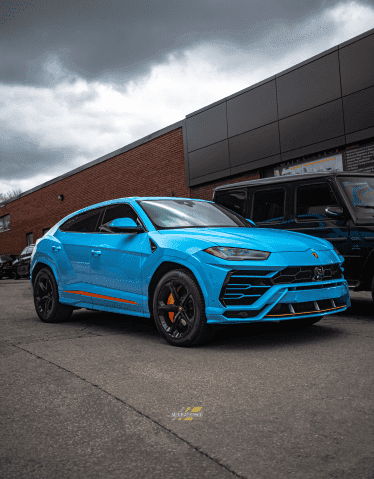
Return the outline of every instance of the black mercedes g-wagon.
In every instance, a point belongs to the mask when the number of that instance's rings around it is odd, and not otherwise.
[[[326,239],[331,242],[344,258],[344,275],[350,287],[357,291],[371,291],[374,301],[374,174],[347,172],[326,172],[274,177],[231,184],[214,188],[213,201],[226,207],[253,221],[258,227],[282,229],[303,233]]]

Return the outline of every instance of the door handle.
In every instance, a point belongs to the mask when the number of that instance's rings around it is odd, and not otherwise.
[[[96,257],[100,255],[101,255],[101,251],[97,250],[91,250],[92,255]]]
[[[59,246],[52,246],[53,251],[57,251],[61,250],[61,247]]]

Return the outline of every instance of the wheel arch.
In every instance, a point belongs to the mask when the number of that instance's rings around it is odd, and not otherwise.
[[[42,262],[38,262],[33,268],[32,270],[31,277],[31,282],[34,287],[35,280],[37,275],[41,269],[46,268],[50,269],[54,276],[57,284],[57,277],[56,272],[53,266],[47,263]]]
[[[148,287],[148,306],[151,317],[152,317],[153,302],[153,298],[156,287],[159,281],[164,275],[170,271],[177,270],[185,271],[192,275],[196,281],[202,291],[205,303],[206,303],[205,288],[199,280],[199,275],[194,272],[193,269],[183,264],[170,261],[165,261],[159,265],[153,274],[153,275]]]

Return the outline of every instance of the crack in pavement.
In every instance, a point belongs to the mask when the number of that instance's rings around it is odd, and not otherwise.
[[[112,394],[107,391],[100,386],[92,383],[86,379],[71,371],[38,355],[33,353],[22,347],[18,345],[13,343],[8,343],[13,346],[23,351],[56,367],[73,375],[88,384],[100,390],[104,393],[118,401],[127,407],[141,416],[147,419],[175,437],[186,444],[197,452],[205,457],[221,466],[221,467],[240,479],[247,479],[247,476],[243,476],[238,474],[222,463],[217,459],[211,456],[177,434],[149,416],[143,413],[131,405],[127,403],[123,400]]]

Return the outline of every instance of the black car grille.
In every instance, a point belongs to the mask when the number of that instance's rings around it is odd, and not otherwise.
[[[342,277],[342,272],[338,264],[317,266],[324,269],[323,275],[316,277],[315,266],[289,267],[275,273],[273,271],[265,270],[260,271],[252,270],[233,271],[228,274],[223,285],[219,299],[223,306],[244,306],[253,304],[274,285],[281,284],[299,283],[315,281],[318,285],[318,281],[325,280],[338,279]]]
[[[318,273],[315,272],[316,266],[303,266],[301,267],[288,267],[281,271],[271,278],[272,284],[299,283],[311,281],[315,280]],[[342,272],[340,266],[337,264],[330,265],[317,266],[317,268],[323,268],[324,273],[318,277],[319,280],[323,280],[338,279],[342,277]]]
[[[272,271],[263,271],[245,270],[243,271],[233,271],[227,276],[222,289],[220,297],[220,301],[224,306],[239,305],[251,305],[261,297],[272,285],[269,278],[263,278]]]

